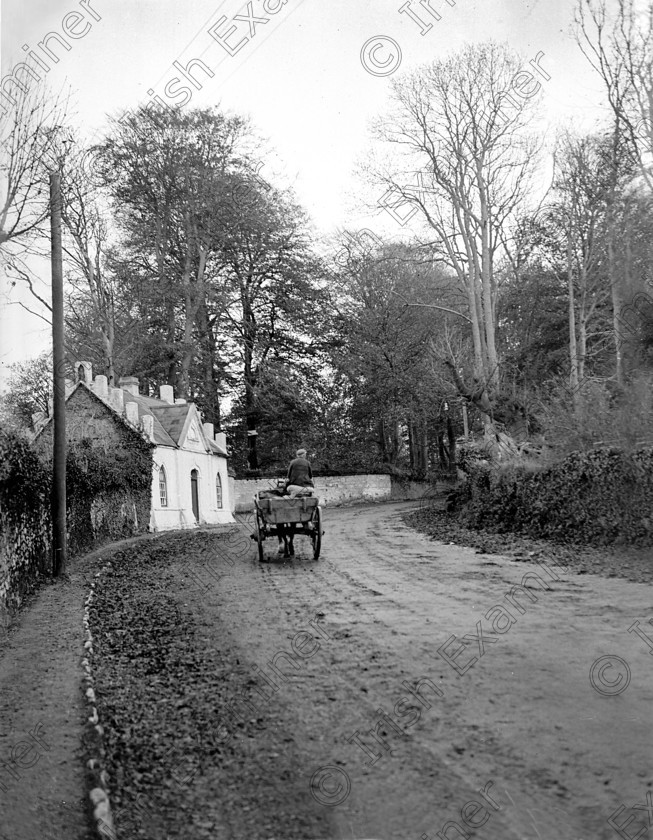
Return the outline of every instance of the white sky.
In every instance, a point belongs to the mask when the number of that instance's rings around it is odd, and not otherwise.
[[[571,30],[575,0],[455,0],[430,0],[431,7],[442,17],[437,22],[414,0],[411,7],[433,26],[424,36],[410,16],[398,12],[405,0],[285,0],[251,0],[253,15],[270,20],[255,25],[255,33],[233,57],[207,32],[224,16],[228,20],[216,29],[220,35],[237,25],[226,44],[235,48],[251,29],[248,21],[233,21],[234,15],[246,15],[248,0],[101,0],[69,0],[1,0],[1,67],[3,77],[23,56],[23,43],[35,49],[50,31],[65,35],[64,23],[77,34],[92,25],[80,39],[67,38],[70,52],[49,42],[62,58],[45,76],[55,89],[69,83],[74,93],[77,125],[89,139],[101,134],[106,114],[149,101],[148,88],[163,96],[166,83],[177,74],[171,64],[200,58],[214,73],[213,79],[197,69],[201,90],[194,89],[190,106],[220,105],[225,109],[247,115],[276,152],[272,170],[259,173],[278,181],[279,173],[291,184],[319,230],[328,236],[338,227],[368,227],[391,233],[394,222],[385,212],[371,219],[357,199],[370,198],[369,189],[353,178],[353,170],[371,148],[369,121],[383,111],[392,76],[371,75],[363,66],[360,55],[363,44],[377,35],[394,39],[401,49],[401,65],[395,74],[443,56],[467,43],[493,39],[506,42],[524,56],[525,63],[542,51],[541,65],[552,78],[544,83],[544,118],[552,124],[563,122],[590,129],[604,112],[602,88],[574,41]],[[7,364],[32,357],[50,345],[48,328],[16,305],[10,305],[5,283],[0,291],[0,384]],[[381,48],[374,55],[379,62],[391,56]],[[76,10],[84,14],[83,20],[65,15]],[[43,284],[50,282],[45,266]]]

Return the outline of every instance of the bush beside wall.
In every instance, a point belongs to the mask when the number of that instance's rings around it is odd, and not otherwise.
[[[67,515],[68,551],[71,558],[105,542],[130,536],[147,530],[150,515],[152,470],[151,444],[137,440],[129,449],[112,455],[86,447],[70,446],[67,459]],[[15,434],[0,430],[0,609],[19,607],[26,593],[33,589],[41,575],[51,573],[52,563],[50,494],[51,466],[41,460],[38,445],[33,446]]]
[[[653,449],[642,449],[628,453],[618,449],[604,449],[586,453],[575,452],[559,463],[546,468],[530,466],[493,466],[481,463],[469,465],[466,482],[453,493],[452,506],[466,525],[520,533],[567,542],[584,542],[598,544],[618,543],[638,545],[653,545]]]
[[[50,553],[50,478],[36,454],[27,441],[12,433],[0,430],[0,609],[17,607],[40,575],[48,571],[51,565]]]

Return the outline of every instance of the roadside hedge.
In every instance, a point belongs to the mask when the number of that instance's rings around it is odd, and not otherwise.
[[[25,593],[31,589],[40,575],[46,572],[51,564],[50,555],[50,478],[30,444],[15,433],[0,429],[0,612],[4,618],[4,608],[19,605]]]
[[[107,541],[124,538],[147,530],[150,516],[152,471],[152,444],[148,441],[135,438],[131,445],[115,452],[107,453],[84,442],[69,444],[67,456],[67,523],[69,556],[73,557]],[[40,577],[51,573],[51,512],[50,508],[51,462],[46,461],[40,448],[13,432],[0,429],[0,609],[19,607],[25,595],[35,587]]]
[[[516,465],[496,466],[481,462],[466,464],[466,479],[450,498],[450,509],[455,511],[462,523],[472,527],[514,532],[566,542],[583,542],[595,544],[619,543],[637,545],[653,545],[653,449],[642,449],[630,452],[613,448],[584,452],[574,452],[562,461],[546,468]]]

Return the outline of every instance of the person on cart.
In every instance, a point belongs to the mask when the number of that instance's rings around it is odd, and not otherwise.
[[[285,492],[290,498],[312,495],[314,486],[311,466],[306,457],[307,453],[305,449],[297,449],[295,458],[290,463],[287,475]],[[294,556],[294,539],[296,524],[292,523],[285,526],[279,526],[279,553],[287,556]]]
[[[291,497],[295,497],[298,495],[313,495],[313,490],[314,486],[311,466],[306,457],[307,453],[305,449],[297,449],[296,456],[290,463],[287,476],[286,492]]]

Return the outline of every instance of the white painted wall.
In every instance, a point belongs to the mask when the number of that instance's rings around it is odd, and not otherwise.
[[[364,475],[316,477],[314,481],[315,485],[315,494],[320,500],[320,505],[324,507],[360,501],[382,501],[391,499],[391,482],[390,475],[384,474],[379,475],[371,474]],[[236,512],[243,512],[253,510],[254,506],[253,497],[258,491],[271,489],[275,484],[275,479],[245,479],[235,481],[234,496]]]
[[[155,449],[152,488],[152,510],[150,528],[155,531],[174,529],[194,528],[197,524],[192,510],[191,471],[196,468],[198,474],[198,487],[200,524],[228,524],[234,522],[232,511],[233,504],[230,492],[230,486],[226,458],[203,451],[187,451],[159,446]],[[166,470],[168,493],[168,506],[164,508],[160,505],[159,482],[159,469],[162,464]],[[217,508],[216,477],[219,473],[222,483],[222,509]]]

